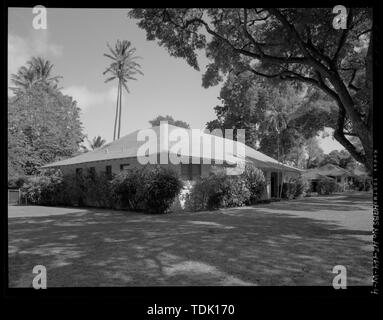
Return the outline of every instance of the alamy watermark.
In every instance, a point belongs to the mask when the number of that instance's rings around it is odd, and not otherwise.
[[[33,274],[38,274],[33,278],[32,283],[32,285],[34,289],[46,289],[47,287],[47,271],[45,266],[41,265],[35,265],[32,271]]]
[[[32,25],[35,30],[39,30],[41,29],[46,30],[47,28],[47,10],[44,6],[38,5],[39,6],[36,6],[32,9],[32,13],[35,15],[33,19],[32,20]]]
[[[333,267],[332,273],[333,273],[337,275],[333,278],[333,282],[332,282],[334,289],[346,289],[347,287],[347,270],[345,266],[341,265],[337,265]]]
[[[137,158],[140,164],[188,164],[212,164],[213,161],[215,165],[230,164],[237,165],[238,171],[244,170],[240,164],[244,163],[246,154],[245,137],[245,129],[239,129],[235,130],[235,138],[233,129],[227,129],[223,130],[215,129],[208,135],[204,130],[196,129],[174,128],[170,130],[166,121],[161,121],[158,137],[158,130],[151,128],[138,131],[137,136],[137,141],[144,142],[137,150]],[[159,158],[156,154],[160,154]]]
[[[333,8],[332,13],[337,15],[333,18],[333,20],[332,24],[334,29],[338,30],[339,29],[347,29],[347,8],[342,5],[338,5]]]

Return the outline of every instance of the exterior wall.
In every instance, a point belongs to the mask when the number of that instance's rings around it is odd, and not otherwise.
[[[64,166],[60,167],[61,171],[65,174],[75,174],[77,168],[82,168],[84,173],[88,168],[94,167],[97,173],[104,172],[106,171],[106,166],[112,166],[112,174],[118,174],[120,171],[120,165],[129,164],[128,168],[134,168],[142,166],[138,161],[137,158],[124,158],[122,159],[117,159],[91,162],[74,165]],[[266,187],[262,199],[270,199],[272,194],[271,185],[271,173],[276,171],[272,169],[271,170],[265,169],[261,171],[263,171],[266,181]],[[205,164],[201,163],[201,176],[205,177],[209,176],[212,172],[219,170],[219,166],[215,166],[211,164]],[[298,177],[301,173],[287,172],[283,172],[283,181],[288,181],[288,179]],[[170,167],[174,170],[181,175],[181,166],[170,163],[168,164],[161,164],[160,166],[166,167]],[[228,174],[237,174],[235,168],[225,168],[224,171]],[[279,172],[280,176],[279,181],[281,181],[281,173]],[[186,193],[190,189],[188,186]],[[344,179],[342,181],[344,184]]]
[[[299,172],[283,171],[283,181],[286,182],[290,179],[293,178],[298,178],[301,174]]]
[[[88,169],[94,166],[97,173],[104,172],[106,171],[106,166],[110,165],[112,168],[112,173],[117,175],[120,171],[120,165],[125,164],[129,164],[129,168],[132,168],[141,166],[141,165],[137,160],[136,158],[125,158],[123,159],[115,159],[111,160],[99,161],[84,163],[73,165],[65,166],[61,166],[60,168],[64,175],[65,174],[75,174],[76,168],[81,168],[85,171],[84,172]]]
[[[121,171],[120,169],[120,165],[124,165],[129,164],[128,168],[136,168],[142,166],[142,164],[138,162],[137,158],[125,158],[121,159],[117,159],[100,161],[90,162],[73,165],[63,166],[59,167],[63,174],[75,174],[77,168],[82,168],[84,173],[88,168],[94,167],[97,173],[106,172],[106,166],[112,166],[112,174],[117,174]],[[211,165],[207,164],[202,164],[201,171],[201,176],[209,176],[211,169]],[[165,167],[169,167],[176,171],[179,174],[181,174],[181,166],[170,163],[168,164],[160,164],[160,166]]]
[[[212,171],[212,165],[210,164],[202,164],[201,167],[201,177],[205,177],[209,176]]]

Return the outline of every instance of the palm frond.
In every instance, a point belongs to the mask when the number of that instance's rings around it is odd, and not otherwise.
[[[116,79],[118,77],[114,76],[112,77],[111,77],[105,80],[104,82],[106,83]]]

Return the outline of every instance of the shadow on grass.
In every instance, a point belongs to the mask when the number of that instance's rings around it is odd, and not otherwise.
[[[33,265],[41,264],[47,267],[48,287],[67,286],[119,286],[204,285],[331,285],[334,276],[331,272],[335,265],[345,265],[348,271],[348,285],[370,285],[372,277],[372,233],[367,230],[350,230],[333,223],[283,213],[283,204],[279,203],[272,206],[276,211],[271,214],[257,207],[193,214],[146,215],[118,211],[96,210],[49,217],[17,218],[9,220],[9,287],[31,287]],[[288,202],[288,209],[303,210],[307,207],[314,213],[326,206],[323,201]],[[342,209],[335,202],[326,204],[333,214]],[[360,239],[358,235],[371,236],[371,241]],[[355,205],[343,205],[350,212]]]

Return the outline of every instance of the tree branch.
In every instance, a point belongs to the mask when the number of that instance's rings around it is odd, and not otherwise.
[[[348,87],[353,90],[355,91],[359,91],[361,89],[357,87],[353,84],[353,80],[354,81],[357,71],[357,69],[352,69],[352,74],[350,79],[348,83]]]
[[[351,136],[358,137],[358,135],[354,133],[347,132],[343,132],[344,136],[345,135]]]
[[[365,30],[359,33],[359,35],[358,33],[356,37],[358,38],[363,35],[367,33],[373,32],[372,31],[372,29],[369,29]]]
[[[273,56],[265,54],[261,51],[260,53],[255,53],[250,51],[235,47],[229,40],[210,28],[207,22],[200,18],[194,18],[187,21],[182,25],[177,23],[171,19],[170,15],[167,14],[167,19],[173,24],[183,30],[187,30],[188,26],[195,23],[198,23],[204,26],[205,30],[210,34],[228,45],[232,50],[243,55],[261,60],[262,59],[271,63],[281,64],[282,63],[292,64],[294,63],[303,64],[307,64],[308,60],[303,57],[281,57]]]
[[[318,60],[314,58],[310,51],[309,52],[308,45],[315,54],[316,55],[322,55],[316,48],[311,45],[311,47],[306,43],[302,40],[298,32],[294,26],[290,23],[289,23],[287,19],[280,11],[275,8],[269,8],[268,11],[272,13],[282,24],[293,37],[296,43],[301,50],[303,54],[306,58],[308,63],[322,73],[328,75],[330,70]]]
[[[344,107],[341,105],[339,105],[339,110],[338,114],[337,127],[335,131],[334,132],[334,137],[339,143],[343,145],[358,162],[365,164],[367,161],[366,156],[357,150],[353,144],[346,138],[343,131],[346,113]]]
[[[252,36],[249,32],[247,28],[248,19],[247,10],[248,9],[244,8],[244,17],[243,30],[246,36],[251,42],[261,55],[263,55],[264,54],[261,48],[257,42]]]

